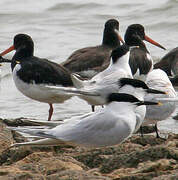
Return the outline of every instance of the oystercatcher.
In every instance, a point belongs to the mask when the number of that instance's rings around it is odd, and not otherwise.
[[[53,103],[62,103],[66,100],[70,98],[71,96],[63,94],[59,94],[55,96],[45,89],[45,85],[55,85],[65,87],[70,87],[74,85],[71,79],[70,72],[66,69],[60,65],[51,61],[34,56],[34,44],[32,39],[29,35],[25,34],[17,34],[14,38],[13,46],[6,50],[0,54],[2,56],[13,50],[16,51],[11,61],[11,66],[13,77],[13,79],[18,90],[26,96],[32,99],[42,102],[48,103],[50,107],[49,112],[48,121],[50,121],[53,113]],[[6,60],[1,59],[1,62],[7,62],[7,58]]]
[[[120,35],[119,34],[119,22],[115,19],[109,19],[105,24],[105,25],[102,44],[97,46],[83,48],[75,51],[69,56],[67,60],[60,64],[62,65],[73,73],[77,73],[78,74],[82,77],[88,78],[92,78],[93,76],[107,68],[107,65],[108,67],[110,61],[110,57],[112,50],[116,48],[120,45],[120,40],[123,44],[124,43]]]

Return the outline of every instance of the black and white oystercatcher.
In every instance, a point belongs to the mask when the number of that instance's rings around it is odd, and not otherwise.
[[[120,35],[119,34],[119,22],[115,19],[109,19],[105,24],[105,25],[102,44],[97,46],[83,48],[75,51],[69,56],[67,60],[60,64],[62,65],[66,68],[70,70],[71,72],[79,74],[82,77],[88,78],[92,78],[93,76],[107,68],[110,62],[110,58],[112,50],[116,48],[120,45],[120,40],[123,44],[124,43]]]
[[[145,32],[144,27],[140,24],[133,24],[129,26],[128,27],[126,31],[124,39],[126,44],[132,46],[139,46],[139,48],[133,48],[130,53],[129,64],[131,68],[132,74],[134,75],[139,72],[139,75],[147,75],[153,68],[153,62],[148,50],[147,49],[143,41],[144,40],[151,43],[152,44],[165,50],[165,48],[161,45],[153,40],[145,34]],[[140,44],[138,44],[138,38],[140,39]],[[134,43],[134,39],[137,39],[136,43],[135,41]],[[134,36],[137,37],[137,38],[133,38]]]
[[[134,78],[136,74],[136,78],[144,80],[148,86],[148,87],[166,92],[166,94],[158,95],[155,94],[150,96],[151,95],[146,95],[144,99],[149,100],[159,98],[174,98],[176,97],[176,93],[169,79],[166,74],[166,73],[159,69],[153,69],[153,61],[143,41],[144,40],[145,40],[163,49],[166,49],[158,43],[154,41],[146,35],[145,36],[144,28],[142,25],[138,24],[133,24],[128,27],[125,36],[125,41],[128,45],[132,45],[139,46],[139,48],[135,48],[131,49],[129,62]],[[157,121],[166,119],[167,118],[174,112],[175,108],[175,102],[164,102],[164,105],[157,108],[147,106],[146,109],[146,120],[143,124],[157,123]],[[157,130],[157,125],[155,125],[155,129],[157,134],[157,137],[159,137]],[[140,43],[134,41],[134,39],[138,39],[139,38],[140,39]],[[139,71],[139,74],[137,74],[137,71]],[[136,37],[138,38],[133,38]]]
[[[31,37],[25,34],[17,34],[14,38],[13,46],[1,53],[0,56],[2,56],[13,50],[16,50],[15,54],[11,60],[11,64],[13,79],[18,90],[26,96],[32,99],[42,102],[48,103],[50,107],[49,112],[48,121],[50,121],[53,113],[53,108],[52,103],[61,103],[70,98],[72,96],[61,94],[55,95],[46,90],[45,87],[47,85],[53,85],[67,87],[73,86],[70,75],[70,72],[60,65],[50,61],[46,59],[39,58],[33,55],[34,53],[34,45],[33,41]],[[2,63],[8,61],[5,59],[1,58]]]

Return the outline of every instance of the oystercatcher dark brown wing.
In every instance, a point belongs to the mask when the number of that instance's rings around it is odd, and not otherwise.
[[[98,73],[102,71],[108,67],[110,61],[110,57],[112,50],[119,46],[121,40],[123,43],[123,41],[118,32],[119,32],[119,23],[118,21],[114,19],[109,19],[105,24],[105,26],[103,36],[103,40],[101,45],[93,47],[88,47],[80,49],[72,53],[67,60],[60,64],[62,65],[66,68],[73,72],[77,73],[83,77],[91,78]]]
[[[18,90],[22,92],[26,96],[32,99],[42,102],[48,103],[50,106],[48,120],[52,120],[51,119],[53,113],[53,109],[52,104],[55,103],[61,103],[70,98],[70,96],[66,95],[58,95],[54,97],[55,95],[45,90],[45,85],[55,85],[67,87],[68,86],[73,86],[69,71],[56,63],[50,61],[46,59],[43,59],[33,56],[34,46],[33,41],[29,35],[23,34],[19,34],[14,37],[14,45],[0,54],[2,56],[13,50],[16,50],[16,52],[12,59],[11,64],[12,71],[15,84]]]
[[[164,70],[167,74],[169,76],[174,75],[178,75],[178,47],[177,47],[173,49],[169,52],[162,58],[161,59],[161,60],[154,65],[154,69],[159,69],[157,68]]]
[[[125,43],[130,46],[139,46],[139,48],[133,48],[130,53],[130,57],[129,62],[132,72],[133,75],[139,70],[140,75],[144,74],[145,76],[152,68],[153,64],[150,54],[149,56],[149,52],[146,47],[143,41],[144,40],[150,42],[150,43],[163,49],[166,49],[158,43],[153,40],[146,35],[145,36],[145,31],[143,26],[139,24],[133,24],[129,26],[128,27],[125,34]],[[138,40],[136,41],[135,42],[136,37],[140,39],[140,43],[138,45]]]

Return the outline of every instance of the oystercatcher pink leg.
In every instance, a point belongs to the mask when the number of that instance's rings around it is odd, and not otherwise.
[[[51,104],[49,104],[50,108],[49,107],[49,112],[48,121],[51,121],[51,119],[53,112],[53,105]]]

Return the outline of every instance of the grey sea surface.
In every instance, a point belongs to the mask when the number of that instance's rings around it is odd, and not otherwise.
[[[43,57],[55,62],[60,63],[66,59],[74,50],[84,47],[97,45],[101,43],[102,39],[104,24],[109,18],[115,18],[119,20],[120,24],[120,32],[123,37],[124,33],[128,25],[135,23],[139,23],[144,25],[146,30],[146,34],[167,48],[167,50],[165,51],[147,43],[146,44],[154,59],[158,59],[160,58],[173,48],[177,47],[178,11],[178,0],[159,0],[155,1],[151,0],[139,0],[135,1],[129,0],[114,0],[110,1],[106,0],[74,0],[45,0],[41,1],[31,0],[0,0],[0,22],[1,26],[0,31],[0,52],[8,48],[13,42],[14,35],[21,33],[29,34],[33,38],[35,45],[35,56]],[[0,68],[2,74],[0,96],[0,117],[5,118],[10,118],[27,117],[42,120],[47,120],[48,112],[48,104],[38,102],[30,99],[21,94],[16,88],[12,79],[10,64],[5,64]],[[86,113],[91,111],[90,106],[85,102],[75,97],[62,104],[54,104],[54,114],[52,118],[54,120],[65,119],[65,118]],[[160,129],[167,131],[178,132],[178,121],[174,121],[171,116],[170,118],[159,123]],[[13,52],[5,57],[10,58],[13,56],[14,52]],[[176,112],[172,115],[176,115],[177,109]]]

